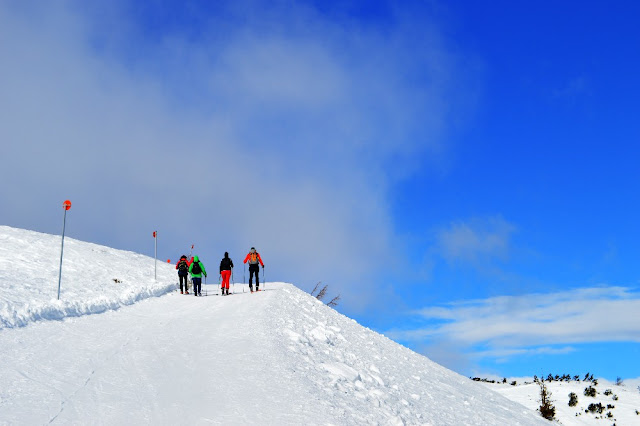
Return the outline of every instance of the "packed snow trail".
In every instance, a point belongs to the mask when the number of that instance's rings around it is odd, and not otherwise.
[[[494,393],[359,325],[290,285],[268,283],[267,291],[201,298],[174,293],[101,314],[35,323],[25,327],[0,330],[0,384],[0,422],[11,424],[276,424],[437,424],[447,425],[545,424],[535,413]]]
[[[4,330],[0,335],[1,383],[12,385],[2,389],[0,419],[12,423],[42,424],[50,421],[68,423],[143,424],[249,423],[268,423],[271,413],[277,412],[279,421],[294,424],[318,410],[319,405],[290,390],[285,370],[273,358],[274,348],[270,347],[271,339],[265,338],[268,327],[261,312],[268,304],[251,298],[270,297],[269,291],[256,294],[240,294],[222,298],[200,298],[177,294],[140,303],[134,307],[91,317],[74,318],[63,322],[38,323],[23,329]],[[17,404],[28,411],[10,409]]]

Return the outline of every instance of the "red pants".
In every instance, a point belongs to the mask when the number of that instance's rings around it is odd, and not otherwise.
[[[221,288],[224,288],[229,289],[229,280],[231,275],[231,271],[229,270],[222,270],[221,273],[222,281]]]

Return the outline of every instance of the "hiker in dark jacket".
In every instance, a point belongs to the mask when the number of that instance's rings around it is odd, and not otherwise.
[[[180,286],[180,290],[181,294],[185,294],[183,293],[189,294],[188,289],[188,278],[189,264],[187,260],[187,256],[183,255],[177,263],[175,269],[177,269],[179,278]],[[183,280],[184,282],[184,292],[183,291]]]
[[[200,260],[198,256],[194,256],[193,261],[189,267],[189,272],[192,278],[193,288],[195,296],[201,296],[201,286],[202,274],[207,278],[207,274],[204,266]]]
[[[222,280],[221,289],[222,295],[229,295],[229,280],[232,273],[233,266],[234,266],[232,261],[229,257],[228,252],[224,252],[224,257],[220,263],[220,273]]]

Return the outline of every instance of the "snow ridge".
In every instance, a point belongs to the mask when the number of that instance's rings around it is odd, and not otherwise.
[[[485,389],[466,378],[443,367],[344,316],[291,285],[282,284],[281,292],[269,310],[278,319],[275,328],[280,335],[276,340],[282,343],[283,358],[287,358],[287,365],[302,379],[311,383],[320,400],[328,401],[330,410],[337,418],[346,419],[343,424],[377,424],[381,422],[394,425],[415,424],[442,425],[492,425],[499,424],[522,425],[546,424],[536,413],[522,406]]]
[[[62,270],[61,295],[57,301],[57,291],[61,238],[58,236],[0,226],[0,329],[22,327],[37,321],[62,319],[100,313],[130,305],[147,298],[160,296],[176,289],[176,277],[172,266],[158,261],[158,283],[154,279],[154,259],[132,252],[114,249],[79,241],[66,237]]]

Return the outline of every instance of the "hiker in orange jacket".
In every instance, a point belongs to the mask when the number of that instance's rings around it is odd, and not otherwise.
[[[245,258],[243,264],[249,262],[249,270],[250,274],[249,285],[251,292],[253,292],[252,280],[254,273],[256,280],[256,291],[259,291],[259,264],[264,268],[264,264],[259,254],[253,246],[250,251]]]

